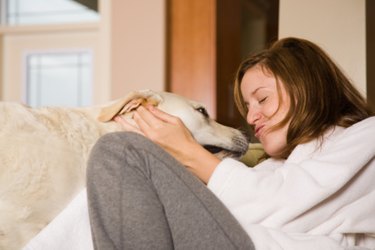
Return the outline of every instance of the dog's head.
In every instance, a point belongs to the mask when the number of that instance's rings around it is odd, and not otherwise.
[[[172,115],[179,117],[192,134],[195,139],[208,150],[221,158],[229,156],[234,157],[239,157],[247,151],[248,147],[248,140],[239,130],[222,125],[210,118],[204,106],[198,102],[192,101],[178,95],[166,92],[157,92],[149,90],[144,90],[133,92],[124,98],[117,101],[108,106],[103,108],[98,118],[102,122],[106,122],[110,121],[117,115],[121,115],[130,122],[135,124],[132,118],[132,112],[141,105],[151,104],[157,107],[161,110]]]

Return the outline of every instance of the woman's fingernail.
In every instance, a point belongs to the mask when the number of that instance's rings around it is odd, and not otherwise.
[[[150,111],[151,111],[155,110],[155,106],[151,105],[153,104],[148,104],[148,106],[147,106]]]

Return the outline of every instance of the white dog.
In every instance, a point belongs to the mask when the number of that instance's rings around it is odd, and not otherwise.
[[[35,109],[14,103],[0,103],[0,110],[0,226],[0,249],[20,249],[58,214],[85,185],[85,174],[86,162],[90,150],[99,137],[105,133],[122,130],[120,125],[112,121],[113,116],[121,115],[131,122],[132,111],[140,105],[151,103],[167,113],[180,117],[197,141],[215,153],[221,151],[221,156],[230,155],[241,156],[248,148],[247,140],[240,131],[219,124],[208,117],[207,113],[202,105],[170,93],[146,90],[132,93],[126,97],[102,107],[79,108],[75,109],[71,108],[50,107]]]

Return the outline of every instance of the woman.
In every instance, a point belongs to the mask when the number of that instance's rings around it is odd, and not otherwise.
[[[153,107],[139,108],[133,116],[139,127],[135,127],[118,118],[124,129],[135,133],[117,133],[104,136],[93,149],[88,167],[88,192],[92,230],[95,246],[99,249],[315,249],[340,249],[358,246],[375,248],[375,182],[371,179],[375,174],[375,119],[361,96],[348,79],[324,52],[316,45],[306,40],[294,38],[286,38],[276,42],[272,47],[249,58],[240,65],[235,82],[235,97],[238,108],[251,126],[269,158],[251,169],[231,158],[220,160],[199,145],[178,118],[169,115]]]

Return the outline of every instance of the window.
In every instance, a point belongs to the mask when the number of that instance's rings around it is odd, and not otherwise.
[[[38,53],[29,53],[26,58],[26,69],[27,73],[26,84],[26,103],[32,107],[49,106],[65,106],[69,107],[78,106],[85,106],[91,104],[92,83],[92,56],[90,51],[74,51],[70,52]]]
[[[95,62],[93,57],[98,46],[98,42],[95,38],[99,35],[100,16],[98,12],[98,0],[0,0],[0,50],[1,60],[0,71],[5,72],[0,80],[1,100],[22,102],[34,107],[47,106],[64,106],[68,107],[92,105],[94,93],[94,76],[99,75],[93,71]],[[58,30],[54,25],[59,24]]]
[[[82,4],[78,3],[80,1],[66,0],[1,0],[1,7],[2,23],[11,26],[16,25],[39,24],[73,23],[81,22],[99,21],[99,16],[97,12],[97,1],[85,1],[90,3],[88,7]]]

